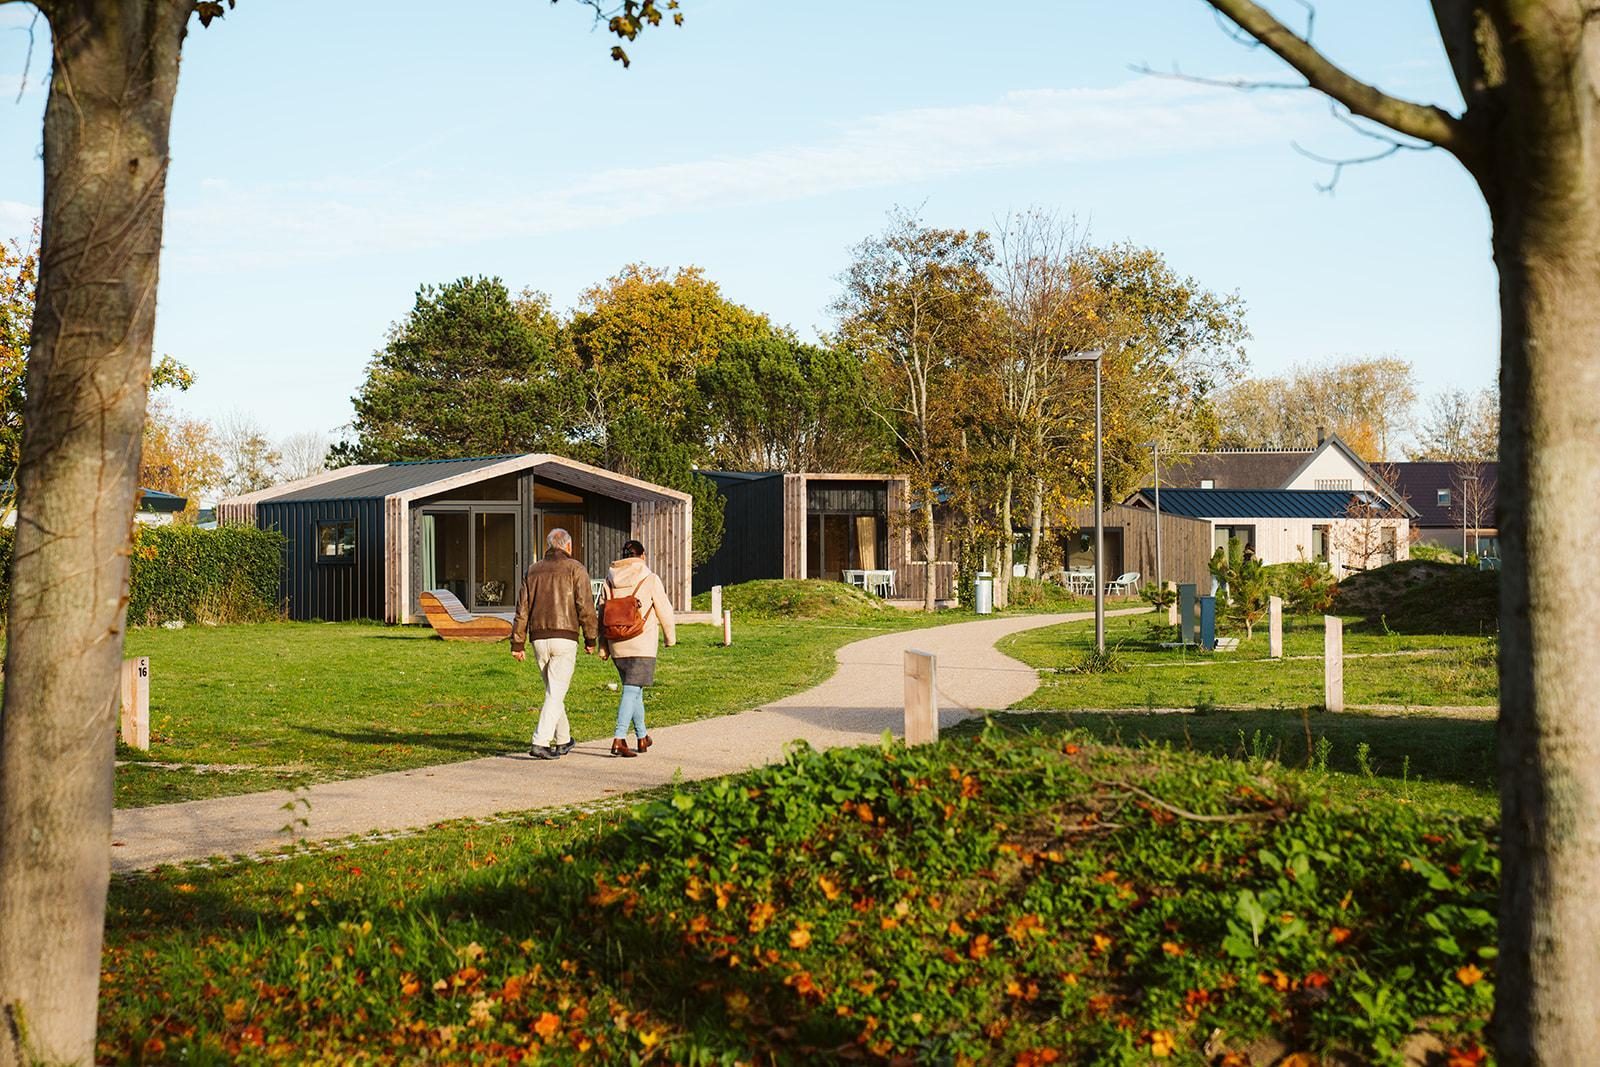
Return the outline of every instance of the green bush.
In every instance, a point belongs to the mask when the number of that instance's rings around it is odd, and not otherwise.
[[[224,623],[264,621],[280,615],[277,599],[284,538],[277,532],[233,525],[212,530],[176,525],[138,528],[131,563],[128,621],[131,625],[153,625],[172,620]]]
[[[1268,565],[1263,568],[1271,595],[1282,597],[1288,613],[1300,615],[1318,615],[1326,613],[1332,605],[1336,583],[1326,563],[1314,561],[1298,561],[1290,563]]]
[[[1076,597],[1064,587],[1052,582],[1022,577],[1012,577],[1009,587],[1008,609],[1053,609],[1068,610],[1081,606],[1081,598]]]

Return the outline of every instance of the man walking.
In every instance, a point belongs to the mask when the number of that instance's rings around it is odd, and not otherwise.
[[[553,529],[547,537],[548,550],[543,558],[528,569],[520,591],[511,637],[511,655],[519,662],[525,661],[527,640],[531,637],[546,691],[529,754],[539,759],[555,759],[571,750],[573,746],[564,700],[576,667],[578,640],[581,632],[587,653],[595,652],[598,628],[589,576],[584,566],[571,557],[572,537],[565,529]]]

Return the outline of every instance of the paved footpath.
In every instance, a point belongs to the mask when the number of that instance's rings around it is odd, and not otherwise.
[[[1032,693],[1038,684],[1037,671],[995,650],[995,642],[1014,632],[1093,617],[1079,613],[1000,618],[883,635],[849,644],[838,651],[839,671],[823,684],[752,711],[651,730],[656,743],[648,754],[628,761],[608,756],[610,737],[584,741],[559,761],[541,761],[516,753],[316,785],[297,794],[280,791],[116,810],[113,831],[113,871],[130,871],[203,858],[270,851],[287,842],[283,830],[290,817],[283,807],[298,794],[311,804],[295,814],[309,823],[297,836],[306,842],[425,827],[443,821],[594,801],[671,782],[676,774],[687,780],[721,776],[779,760],[789,742],[802,738],[818,749],[875,742],[884,732],[903,733],[903,652],[916,648],[937,654],[941,725],[947,726],[983,710],[1002,709]],[[670,652],[662,667],[670,671]]]

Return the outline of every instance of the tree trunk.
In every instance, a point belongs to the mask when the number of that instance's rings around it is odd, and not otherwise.
[[[1029,536],[1029,551],[1027,565],[1027,576],[1031,579],[1038,580],[1040,576],[1041,545],[1043,533],[1043,502],[1044,494],[1042,477],[1036,477],[1033,485],[1032,508]]]
[[[934,539],[935,531],[934,506],[931,496],[923,505],[925,581],[924,600],[924,610],[931,613],[936,609],[935,586],[936,572],[934,564],[937,554]]]
[[[1498,735],[1502,814],[1502,881],[1495,1035],[1502,1065],[1590,1063],[1600,1047],[1600,897],[1600,725],[1595,696],[1600,670],[1600,602],[1581,566],[1593,557],[1593,534],[1600,525],[1600,298],[1600,167],[1579,156],[1597,151],[1595,133],[1547,127],[1524,135],[1520,167],[1535,169],[1502,177],[1501,196],[1490,195],[1502,304],[1502,404],[1499,501],[1503,568],[1501,580],[1501,711]],[[1560,121],[1578,116],[1574,94],[1542,111]],[[1584,89],[1585,108],[1594,110],[1592,89]]]
[[[1009,590],[1012,574],[1012,559],[1014,552],[1014,539],[1012,535],[1014,491],[1014,475],[1007,473],[1000,510],[1000,542],[997,553],[998,559],[995,573],[996,609],[1005,609],[1009,603]]]
[[[131,530],[150,366],[170,120],[180,47],[193,0],[83,0],[39,5],[50,19],[54,51],[52,80],[44,125],[45,190],[40,272],[29,360],[0,740],[0,1049],[0,1063],[92,1063],[104,908],[109,876],[113,757]]]

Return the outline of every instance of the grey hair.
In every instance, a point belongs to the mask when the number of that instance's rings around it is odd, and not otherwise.
[[[558,528],[550,531],[546,539],[548,547],[570,552],[573,542],[570,533],[564,529]]]

